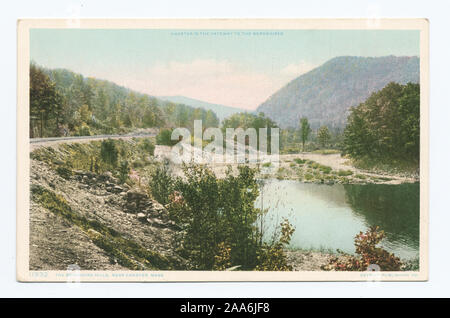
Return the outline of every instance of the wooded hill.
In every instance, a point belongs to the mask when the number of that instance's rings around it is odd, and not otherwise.
[[[320,66],[298,77],[276,92],[266,101],[257,108],[257,112],[263,112],[267,116],[278,123],[282,128],[299,126],[300,117],[307,117],[313,129],[324,125],[333,128],[344,128],[350,107],[358,105],[363,102],[373,93],[381,89],[391,82],[396,82],[400,84],[413,83],[419,83],[420,65],[418,57],[397,56],[371,57],[342,56],[334,58]]]
[[[46,69],[31,63],[30,68],[30,138],[72,135],[84,136],[88,135],[124,133],[137,128],[166,127],[186,127],[191,128],[194,119],[203,119],[203,127],[218,127],[219,121],[216,115],[213,111],[160,100],[149,95],[136,92],[108,81],[85,77],[81,75],[65,69]]]

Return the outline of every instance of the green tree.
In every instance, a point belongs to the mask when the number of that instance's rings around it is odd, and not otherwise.
[[[155,146],[153,142],[148,138],[142,138],[139,144],[141,150],[142,148],[143,152],[143,155],[154,155]]]
[[[331,135],[327,126],[321,126],[318,131],[317,136],[319,142],[322,147],[325,147],[329,142],[331,138]]]
[[[109,123],[112,127],[116,128],[120,128],[122,125],[121,117],[122,107],[119,103],[115,103],[113,107],[110,116]]]
[[[102,161],[107,164],[114,168],[117,166],[118,160],[118,150],[115,144],[114,140],[110,139],[106,140],[103,140],[101,144],[101,148],[100,155]]]
[[[110,82],[87,77],[62,69],[50,70],[31,64],[30,69],[30,136],[45,136],[66,134],[79,135],[85,135],[87,131],[93,134],[110,134],[123,132],[125,127],[133,128],[164,127],[170,128],[183,126],[192,129],[194,119],[202,119],[205,127],[218,126],[219,120],[214,112],[179,104],[163,102],[153,97],[135,92]]]
[[[159,145],[164,145],[171,146],[175,145],[178,141],[179,140],[173,140],[171,139],[172,131],[171,129],[161,129],[157,136],[156,137],[156,143]]]
[[[344,135],[344,151],[356,159],[368,158],[384,162],[412,162],[418,165],[420,154],[420,89],[419,84],[410,83],[403,85],[396,83],[389,83],[385,88],[372,94],[365,102],[351,109]]]
[[[209,270],[237,266],[241,269],[248,270],[256,269],[263,270],[287,270],[286,257],[280,249],[289,242],[292,231],[286,228],[287,232],[278,239],[268,243],[261,242],[263,234],[256,223],[263,211],[255,207],[255,201],[259,194],[259,188],[256,178],[256,170],[245,166],[238,166],[238,174],[234,174],[230,167],[224,179],[218,179],[210,168],[202,165],[184,165],[184,177],[178,177],[172,182],[162,181],[166,184],[173,184],[172,192],[169,196],[168,208],[170,217],[182,227],[182,237],[177,241],[182,242],[181,250],[182,255],[189,259],[194,269]]]
[[[245,130],[249,128],[253,128],[256,130],[258,146],[259,148],[259,128],[267,128],[267,143],[268,151],[271,151],[271,136],[272,132],[271,128],[278,128],[278,125],[268,117],[265,117],[265,113],[261,112],[257,115],[243,112],[244,113],[240,113],[234,114],[227,118],[223,120],[222,128],[225,135],[226,128],[241,128]]]
[[[90,122],[92,117],[92,113],[90,110],[88,105],[86,104],[85,104],[81,106],[79,110],[80,116],[81,121],[85,123],[89,123]]]
[[[308,139],[309,136],[311,132],[311,128],[307,118],[306,117],[302,117],[300,120],[301,134],[302,147],[302,151],[306,150],[305,149],[305,143]]]
[[[130,171],[130,167],[128,161],[126,160],[122,160],[119,167],[119,179],[121,183],[123,183],[127,181]]]
[[[172,194],[174,186],[174,181],[170,174],[169,167],[167,161],[163,165],[159,166],[150,174],[149,189],[154,199],[161,203],[161,204],[165,205],[169,203],[169,196]]]
[[[62,115],[63,109],[63,101],[61,96],[57,91],[54,82],[40,69],[36,65],[32,64],[30,66],[30,136],[35,137],[34,128],[38,125],[39,136],[43,137],[47,134],[46,130],[49,126],[49,121],[53,121],[53,131],[51,133],[58,136],[58,130]]]

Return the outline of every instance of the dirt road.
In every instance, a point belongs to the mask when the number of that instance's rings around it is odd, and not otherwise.
[[[114,139],[129,139],[136,138],[155,137],[158,133],[155,131],[148,132],[140,132],[123,135],[106,135],[84,136],[58,137],[42,138],[34,138],[30,139],[30,152],[37,148],[42,147],[55,145],[63,143],[81,143],[90,142],[95,140]]]

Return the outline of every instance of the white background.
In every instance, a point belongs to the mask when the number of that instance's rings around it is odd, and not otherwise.
[[[177,1],[114,1],[110,0],[100,1],[17,1],[3,3],[0,22],[1,38],[0,79],[1,83],[0,130],[2,141],[0,160],[0,191],[2,207],[0,214],[0,296],[5,297],[225,297],[445,297],[450,297],[450,277],[448,269],[450,264],[450,212],[448,200],[450,196],[450,167],[449,134],[450,110],[448,80],[450,76],[449,60],[450,1],[442,0],[369,1],[355,0],[325,1],[314,0],[302,1],[231,0],[223,1],[201,0]],[[193,283],[83,284],[63,284],[18,283],[15,279],[15,199],[16,169],[16,24],[17,18],[54,18],[58,17],[103,18],[150,18],[154,17],[187,18],[203,17],[268,18],[343,18],[388,17],[428,18],[430,22],[430,185],[429,269],[429,282],[385,283],[354,282],[350,283]]]

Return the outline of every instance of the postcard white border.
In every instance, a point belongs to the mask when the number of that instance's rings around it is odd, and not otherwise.
[[[318,29],[350,30],[354,29],[369,30],[420,30],[420,65],[421,111],[420,192],[420,272],[338,272],[316,271],[270,272],[245,271],[80,271],[80,282],[205,282],[236,281],[243,282],[266,281],[428,281],[428,231],[429,209],[429,21],[425,19],[375,19],[24,19],[18,21],[17,56],[17,196],[17,211],[16,272],[17,280],[23,282],[66,282],[73,279],[66,276],[68,271],[29,271],[29,182],[30,174],[29,145],[29,30],[33,28],[136,29],[253,29],[275,30]]]

